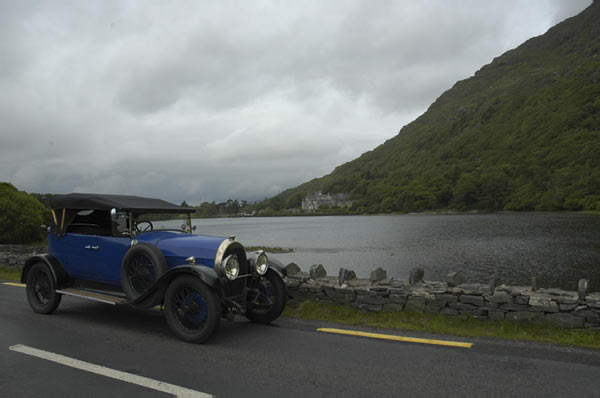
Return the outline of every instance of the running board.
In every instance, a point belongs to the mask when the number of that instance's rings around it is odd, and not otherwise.
[[[83,290],[71,288],[56,290],[57,293],[70,296],[91,300],[108,304],[114,305],[127,303],[127,299],[118,296]]]

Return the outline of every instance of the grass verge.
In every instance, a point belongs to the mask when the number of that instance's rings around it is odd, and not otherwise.
[[[21,268],[19,267],[0,267],[0,279],[13,281],[20,282],[21,272]]]
[[[434,333],[476,337],[489,337],[505,339],[514,339],[541,342],[546,342],[573,346],[600,349],[600,333],[594,331],[582,329],[560,329],[546,323],[542,324],[522,324],[505,321],[493,321],[434,314],[418,313],[406,311],[394,312],[367,312],[337,304],[324,303],[309,300],[299,303],[289,303],[282,315],[289,317],[312,320],[318,320],[343,324],[376,327],[400,330],[421,331]]]

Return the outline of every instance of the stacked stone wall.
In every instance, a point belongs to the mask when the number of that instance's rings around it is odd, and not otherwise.
[[[290,298],[294,301],[313,300],[341,304],[367,311],[410,311],[493,320],[506,320],[518,322],[547,322],[557,327],[570,328],[588,328],[600,330],[600,293],[587,293],[587,280],[581,280],[577,291],[568,291],[552,288],[537,288],[534,278],[531,286],[505,286],[493,275],[488,283],[463,283],[459,272],[449,274],[446,282],[423,281],[424,273],[422,269],[412,269],[409,280],[398,280],[386,277],[386,272],[381,269],[374,270],[369,279],[355,279],[353,271],[341,269],[338,277],[327,276],[323,266],[319,265],[312,266],[309,273],[303,272],[293,263],[285,267],[288,272],[286,282]]]
[[[19,267],[23,266],[27,259],[31,257],[32,255],[47,252],[47,247],[43,246],[37,247],[33,247],[21,245],[16,245],[0,244],[0,267]]]

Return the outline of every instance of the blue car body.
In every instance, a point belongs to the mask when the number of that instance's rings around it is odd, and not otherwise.
[[[67,233],[59,238],[51,232],[48,236],[49,252],[61,263],[67,273],[74,278],[117,286],[121,286],[121,267],[123,259],[131,244],[131,239],[127,237],[120,237]],[[194,235],[171,231],[150,231],[137,236],[137,241],[151,244],[160,249],[166,260],[169,268],[185,265],[187,258],[194,257],[196,264],[214,269],[215,258],[218,248],[227,238],[222,237]]]

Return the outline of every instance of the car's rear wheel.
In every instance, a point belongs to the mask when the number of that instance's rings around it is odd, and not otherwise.
[[[123,259],[121,271],[121,282],[122,288],[127,297],[130,301],[138,298],[154,285],[154,284],[168,269],[166,260],[158,248],[152,245],[144,243],[140,243],[130,248]]]
[[[201,343],[207,340],[214,332],[217,329],[220,322],[221,308],[220,302],[216,292],[195,276],[180,276],[173,281],[169,286],[166,293],[164,306],[164,310],[167,323],[175,335],[182,340],[195,343]]]
[[[60,303],[62,295],[56,292],[56,288],[54,278],[50,270],[46,264],[40,263],[35,263],[30,269],[27,274],[26,283],[26,292],[28,301],[31,307],[36,313],[49,314],[56,310]]]
[[[286,287],[281,277],[274,271],[270,268],[265,275],[248,284],[249,290],[248,304],[246,312],[246,317],[253,322],[262,323],[269,323],[278,318],[281,314],[285,306],[287,300]]]

